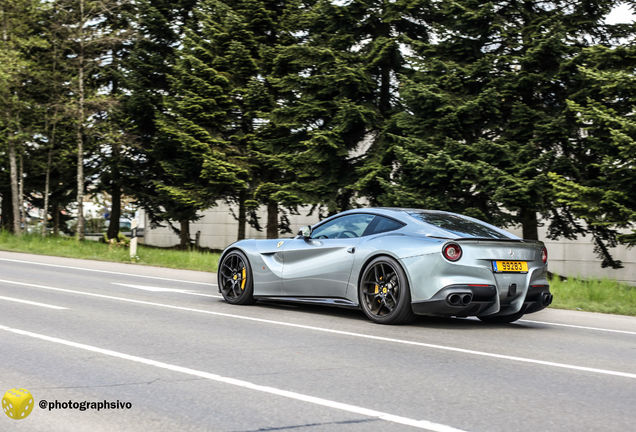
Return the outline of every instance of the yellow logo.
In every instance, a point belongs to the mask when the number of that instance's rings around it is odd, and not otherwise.
[[[34,406],[34,400],[30,392],[22,388],[18,389],[14,388],[7,391],[2,398],[2,406],[3,410],[8,417],[15,420],[20,420],[29,416]]]
[[[277,248],[278,248],[284,244],[284,241],[279,241],[277,244]]]

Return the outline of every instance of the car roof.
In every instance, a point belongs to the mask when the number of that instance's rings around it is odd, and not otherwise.
[[[498,227],[492,225],[480,220],[461,214],[446,211],[414,208],[390,207],[363,207],[344,211],[330,217],[320,222],[321,224],[328,220],[338,216],[356,213],[368,213],[391,217],[400,221],[410,227],[409,231],[420,234],[425,233],[428,235],[453,236],[452,232],[442,228],[433,225],[411,215],[410,213],[418,213],[441,214],[452,215],[484,225],[510,238],[518,238],[517,236]]]
[[[370,213],[395,217],[401,219],[406,217],[409,213],[416,212],[436,213],[443,214],[457,214],[451,212],[436,210],[413,208],[389,207],[365,207],[361,208],[357,208],[344,211],[337,214],[337,215],[341,215],[351,213]],[[410,219],[407,221],[412,222]],[[458,215],[464,217],[466,216]]]
[[[415,225],[417,226],[430,225],[410,215],[409,213],[420,212],[446,214],[456,214],[449,212],[436,210],[432,210],[412,208],[388,207],[363,207],[361,208],[351,209],[338,213],[327,218],[320,222],[320,224],[332,218],[348,214],[359,213],[367,213],[384,216],[396,219],[405,224],[411,226]],[[459,215],[457,215],[463,217],[465,216]]]

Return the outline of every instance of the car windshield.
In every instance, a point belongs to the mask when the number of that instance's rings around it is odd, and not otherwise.
[[[371,214],[351,214],[335,218],[315,228],[312,233],[311,238],[318,239],[351,238],[361,237],[370,223],[374,218],[375,216]]]
[[[509,239],[510,237],[492,228],[486,224],[464,218],[457,215],[445,213],[423,212],[411,212],[410,215],[430,224],[455,234],[460,237],[473,237],[499,239]]]

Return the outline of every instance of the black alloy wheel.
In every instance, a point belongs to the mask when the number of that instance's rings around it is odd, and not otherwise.
[[[388,324],[406,323],[415,317],[411,307],[411,301],[410,290],[406,276],[402,268],[397,261],[390,257],[382,256],[371,261],[363,271],[359,286],[359,301],[363,311],[368,318],[377,323]]]
[[[246,257],[240,250],[233,250],[224,257],[219,266],[218,275],[218,282],[222,296],[228,303],[241,305],[253,303],[253,287],[252,270]]]

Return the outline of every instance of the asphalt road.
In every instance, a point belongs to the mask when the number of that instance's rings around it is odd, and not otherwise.
[[[0,394],[14,386],[30,390],[37,404],[28,418],[17,421],[0,414],[0,431],[335,431],[390,431],[423,429],[437,431],[633,431],[636,420],[636,318],[548,309],[512,325],[487,325],[472,319],[443,319],[421,318],[409,326],[382,326],[369,323],[360,312],[319,307],[264,304],[243,307],[226,305],[218,295],[213,274],[0,252]],[[102,410],[48,409],[57,402],[130,402],[131,408]]]

